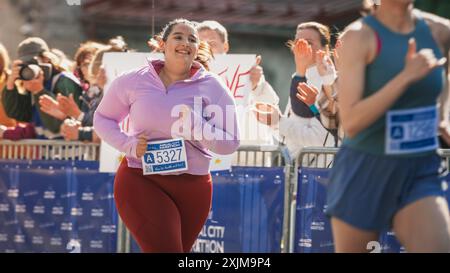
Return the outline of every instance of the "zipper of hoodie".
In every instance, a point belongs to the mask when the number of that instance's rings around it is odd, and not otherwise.
[[[179,80],[181,81],[177,81],[171,84],[166,88],[165,89],[165,95],[168,95],[169,89],[171,89],[171,88],[179,83],[185,81],[183,80]]]

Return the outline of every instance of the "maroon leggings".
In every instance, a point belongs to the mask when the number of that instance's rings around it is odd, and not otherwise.
[[[114,195],[119,215],[140,247],[143,252],[163,253],[174,252],[189,252],[196,240],[208,216],[211,207],[212,195],[212,184],[211,175],[192,175],[188,174],[176,175],[151,175],[143,176],[142,169],[128,168],[126,159],[123,159],[117,172],[114,185]]]

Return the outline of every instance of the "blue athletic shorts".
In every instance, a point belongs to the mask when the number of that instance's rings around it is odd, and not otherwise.
[[[410,157],[396,157],[370,154],[343,146],[336,156],[327,190],[327,202],[326,215],[335,217],[357,228],[364,230],[381,232],[391,228],[393,219],[396,213],[406,206],[420,199],[430,196],[445,196],[443,181],[440,177],[441,168],[441,158],[435,153],[422,156]]]

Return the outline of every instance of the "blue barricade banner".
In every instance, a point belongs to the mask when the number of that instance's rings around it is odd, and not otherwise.
[[[446,191],[447,199],[448,204],[450,205],[450,173],[443,179],[444,181],[443,186]]]
[[[295,229],[295,241],[294,252],[308,253],[312,252],[317,253],[329,253],[334,251],[334,247],[331,229],[330,221],[326,216],[324,212],[326,201],[326,187],[329,171],[328,169],[319,169],[301,168],[298,173],[298,187],[296,208]]]
[[[116,252],[117,232],[117,214],[113,198],[113,187],[114,175],[98,173],[98,162],[37,161],[22,161],[0,160],[0,252]]]
[[[232,171],[212,172],[213,184],[213,202],[211,211],[208,219],[192,249],[192,252],[209,253],[281,253],[281,243],[284,208],[284,184],[285,178],[283,168],[232,167]],[[133,241],[131,247],[132,252],[140,252],[137,244]]]
[[[284,208],[284,168],[233,167],[231,172],[213,172],[213,203],[209,218],[193,248],[193,252],[219,252],[266,253],[281,252],[281,243]]]
[[[326,187],[328,180],[330,169],[304,168],[298,169],[298,187],[296,209],[294,245],[294,252],[299,253],[330,253],[334,251],[334,247],[332,234],[330,220],[325,214],[326,202]],[[399,253],[404,251],[404,248],[398,243],[393,232],[383,232],[380,237],[378,249],[372,249],[375,251]]]
[[[36,161],[22,161],[0,160],[0,252],[116,252],[118,217],[113,198],[113,190],[114,174],[98,173],[98,162]],[[284,209],[284,169],[279,168],[234,167],[232,171],[213,172],[213,203],[209,218],[192,250],[194,252],[241,252],[245,253],[258,252],[280,252]],[[137,245],[133,244],[131,250],[138,251]]]

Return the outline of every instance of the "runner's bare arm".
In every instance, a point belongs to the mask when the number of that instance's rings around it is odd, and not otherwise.
[[[450,61],[450,20],[441,17],[434,14],[428,13],[423,11],[415,10],[417,12],[424,18],[429,25],[431,29],[433,37],[437,42],[444,56]],[[449,109],[450,85],[449,83],[450,79],[450,62],[448,62],[447,72],[446,83],[445,87],[439,99],[440,107],[439,106],[440,114],[440,132],[444,140],[450,145],[450,124],[449,119],[450,113]]]

